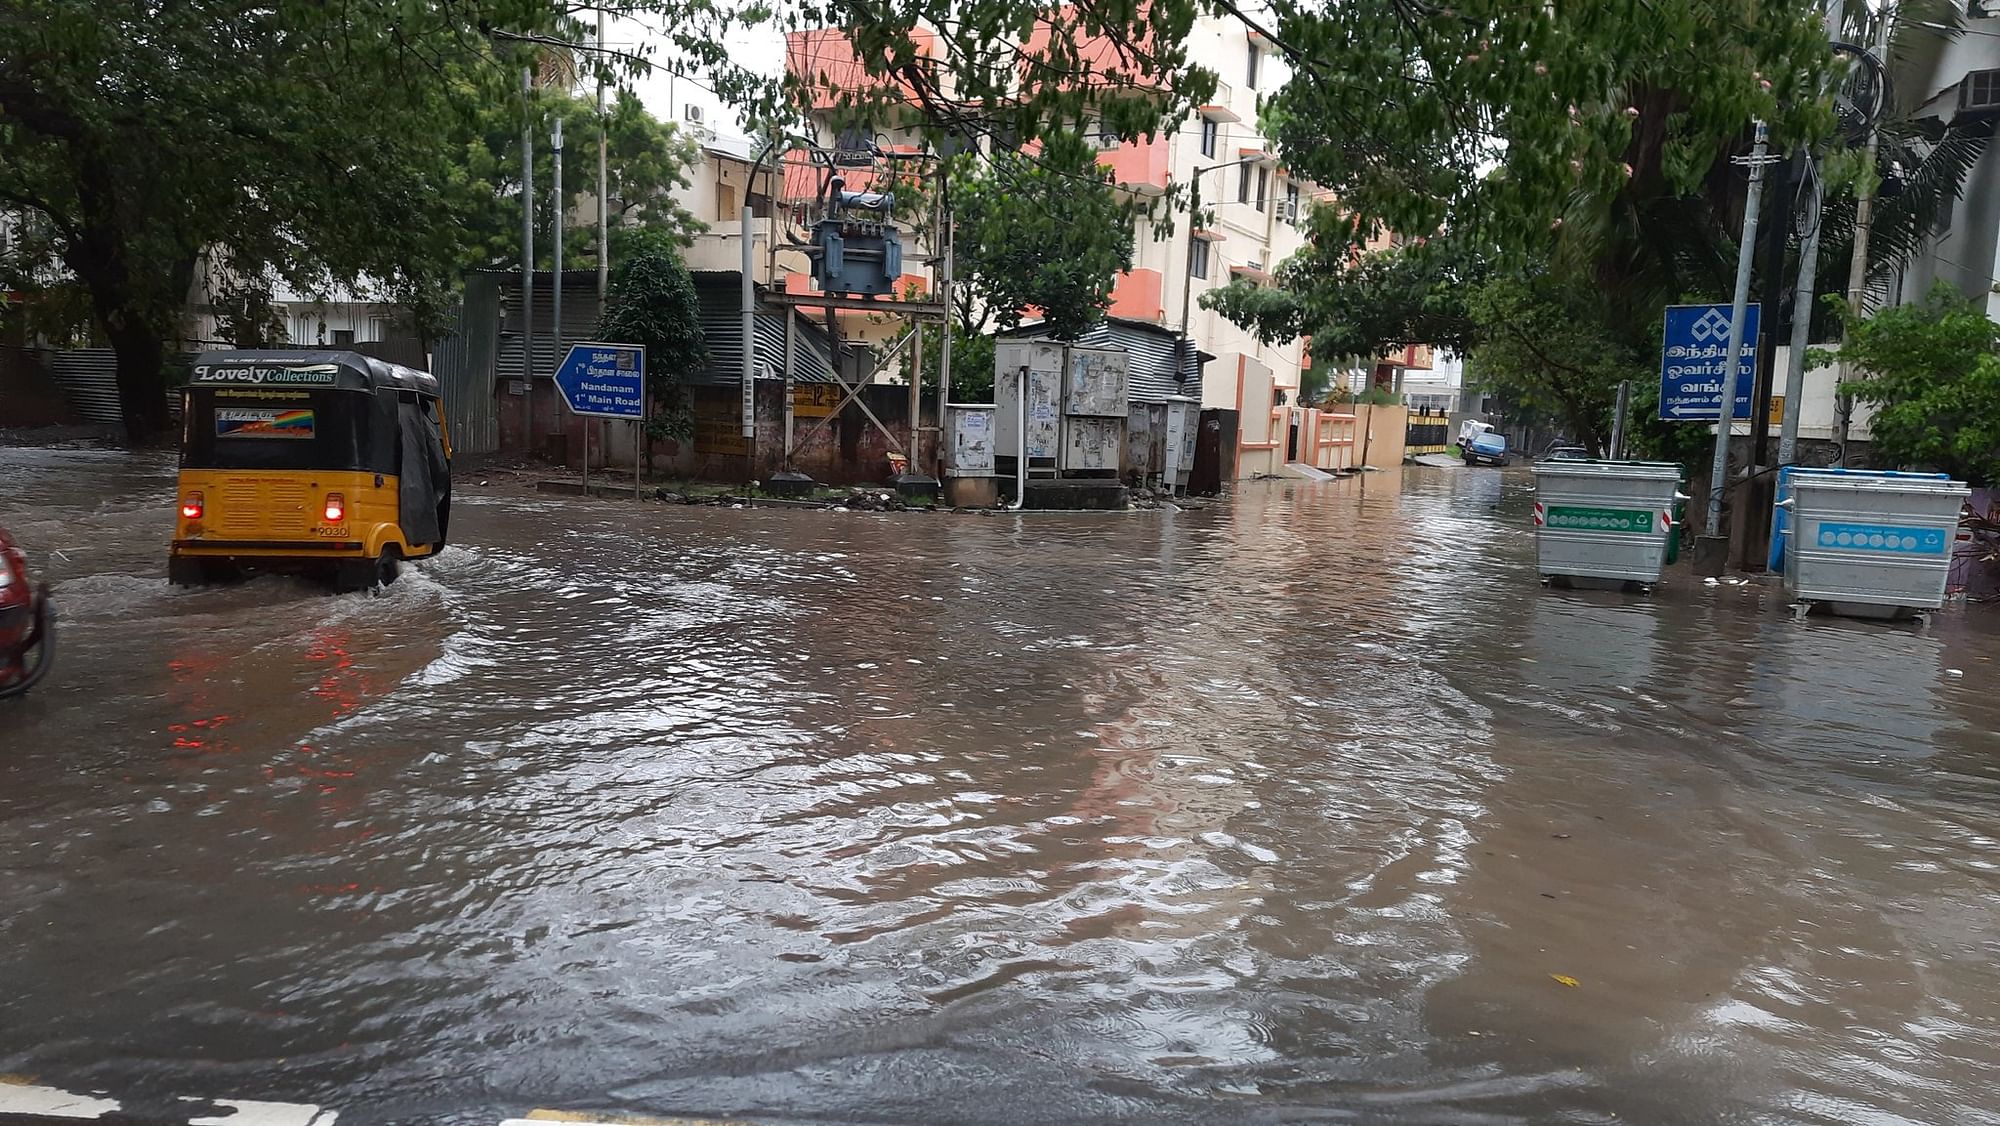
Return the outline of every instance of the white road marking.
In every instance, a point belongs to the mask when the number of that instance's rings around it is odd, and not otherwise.
[[[90,1120],[120,1110],[120,1104],[114,1100],[75,1094],[51,1087],[35,1085],[13,1077],[0,1077],[0,1113],[29,1114]]]
[[[337,1117],[337,1111],[323,1111],[315,1105],[264,1101],[219,1099],[207,1100],[184,1096],[182,1101],[211,1103],[234,1110],[232,1114],[190,1119],[190,1126],[332,1126]]]

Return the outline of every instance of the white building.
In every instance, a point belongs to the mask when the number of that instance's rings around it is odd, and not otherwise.
[[[1949,125],[2000,120],[2000,0],[1970,0],[1958,34],[1926,22],[1904,27],[1899,36],[1907,49],[1893,61],[1893,84],[1901,104],[1918,106],[1913,115]],[[2000,138],[1989,142],[1982,156],[1966,178],[1945,230],[1933,240],[1927,250],[1903,266],[1884,288],[1899,303],[1920,300],[1936,280],[1947,281],[1969,297],[1984,301],[1987,315],[2000,320],[2000,294],[1993,290],[2000,271]]]
[[[1467,409],[1463,382],[1464,368],[1462,359],[1448,353],[1438,353],[1430,370],[1413,369],[1406,372],[1400,386],[1403,403],[1412,411],[1447,415]]]
[[[1133,268],[1119,279],[1110,312],[1187,331],[1201,349],[1216,357],[1205,366],[1199,395],[1204,406],[1254,413],[1296,398],[1308,348],[1303,340],[1267,346],[1219,314],[1199,307],[1202,294],[1237,279],[1263,283],[1278,264],[1303,246],[1305,211],[1324,193],[1286,173],[1255,126],[1258,98],[1278,88],[1289,75],[1276,53],[1235,19],[1203,17],[1186,40],[1190,57],[1221,76],[1214,98],[1173,132],[1149,141],[1121,145],[1106,154],[1122,185],[1141,194],[1161,194],[1171,185],[1193,185],[1212,221],[1206,229],[1194,229],[1188,212],[1176,214],[1170,236],[1156,240],[1149,224],[1140,224]]]

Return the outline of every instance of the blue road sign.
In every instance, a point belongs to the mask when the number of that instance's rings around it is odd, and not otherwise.
[[[1670,421],[1718,419],[1720,412],[1732,309],[1730,304],[1670,306],[1666,308],[1658,418]],[[1752,302],[1746,306],[1746,317],[1734,388],[1734,419],[1748,419],[1751,414],[1760,306]]]
[[[645,417],[645,348],[639,345],[608,343],[573,344],[554,375],[555,385],[573,414],[636,420]]]

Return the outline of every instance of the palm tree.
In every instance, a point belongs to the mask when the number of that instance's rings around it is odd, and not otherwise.
[[[1995,127],[1992,119],[1944,121],[1926,112],[1921,84],[1929,75],[1943,46],[1966,31],[1967,5],[1951,0],[1905,0],[1902,4],[1871,11],[1859,3],[1849,7],[1844,36],[1851,43],[1876,43],[1884,20],[1894,21],[1886,67],[1886,90],[1877,124],[1879,140],[1873,173],[1880,185],[1867,242],[1865,306],[1874,307],[1893,298],[1895,275],[1947,228],[1970,173],[1985,155]],[[1826,197],[1822,215],[1819,293],[1844,293],[1856,239],[1857,183],[1848,183]]]

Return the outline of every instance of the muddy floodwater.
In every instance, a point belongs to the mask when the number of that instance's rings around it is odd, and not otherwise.
[[[30,700],[0,704],[0,1070],[78,1089],[306,1100],[339,1109],[340,1122],[482,1122],[544,1106],[817,1123],[1992,1123],[2000,1112],[2000,616],[1954,608],[1927,627],[1790,620],[1775,589],[1670,584],[1652,598],[1542,591],[1533,580],[1528,478],[1516,472],[1415,470],[1329,484],[1257,483],[1208,511],[1119,515],[873,515],[544,500],[461,481],[450,549],[379,596],[331,596],[287,579],[184,592],[163,583],[173,493],[169,460],[93,449],[0,449],[0,516],[51,578],[62,610],[60,667]]]

